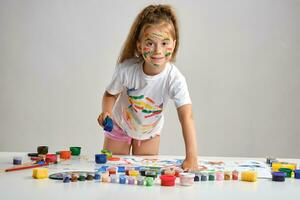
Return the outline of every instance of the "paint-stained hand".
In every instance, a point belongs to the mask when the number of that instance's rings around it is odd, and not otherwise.
[[[197,157],[195,158],[185,158],[185,159],[182,164],[182,169],[185,171],[194,170],[198,169],[198,164]]]
[[[107,112],[102,112],[99,116],[98,118],[98,122],[101,127],[104,127],[104,124],[103,123],[105,119],[107,116],[111,117],[111,113]]]

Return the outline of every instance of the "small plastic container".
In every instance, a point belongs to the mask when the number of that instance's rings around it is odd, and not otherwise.
[[[231,180],[232,172],[228,171],[225,171],[224,174],[224,180]]]
[[[21,165],[22,163],[22,157],[16,157],[18,156],[14,157],[13,158],[13,165]]]
[[[81,152],[81,147],[71,147],[69,148],[71,152],[72,157],[73,156],[79,156]]]
[[[209,178],[208,180],[210,181],[214,181],[216,179],[215,176],[215,172],[213,171],[214,172],[209,172],[209,176],[208,174]]]
[[[109,173],[109,175],[112,175],[117,173],[117,167],[113,166],[111,168],[110,166],[107,170]]]
[[[294,169],[294,178],[296,179],[300,179],[300,169],[296,169],[295,171]]]
[[[105,164],[107,161],[107,155],[105,154],[95,154],[95,162],[98,164]]]
[[[216,179],[217,181],[221,181],[224,180],[224,172],[220,171],[217,171],[216,174]]]
[[[107,182],[105,183],[110,182],[109,172],[108,174],[108,172],[104,172],[103,174],[102,172],[101,178],[102,182]]]
[[[285,176],[286,176],[285,172],[272,172],[272,181],[279,182],[284,182],[285,180]]]
[[[175,184],[176,176],[172,175],[162,175],[160,176],[161,182],[161,186],[174,186]]]
[[[239,178],[239,172],[236,170],[235,169],[232,173],[232,180],[238,180]]]
[[[117,183],[118,179],[118,176],[115,174],[111,174],[110,177],[110,182],[113,183]]]
[[[180,173],[180,184],[184,186],[189,186],[193,185],[194,181],[194,178],[195,174],[189,173]]]
[[[281,172],[285,172],[287,178],[290,178],[292,174],[292,171],[294,171],[288,168],[280,168],[279,171]]]
[[[125,175],[121,175],[120,177],[119,175],[119,184],[126,184],[126,176]]]
[[[131,176],[128,176],[128,184],[130,185],[134,185],[135,183],[135,177]]]
[[[137,179],[137,185],[144,186],[145,179],[146,178],[142,176],[138,176]]]
[[[208,179],[208,173],[206,172],[201,172],[201,181],[207,181]]]
[[[154,178],[152,177],[146,177],[145,180],[146,186],[153,186],[154,182]]]

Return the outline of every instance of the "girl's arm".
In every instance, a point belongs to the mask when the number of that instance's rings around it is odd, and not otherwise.
[[[113,95],[109,94],[106,90],[103,96],[102,103],[102,111],[98,118],[98,121],[99,125],[103,127],[103,123],[104,119],[108,116],[111,116],[112,110],[115,103],[119,95],[120,94]]]
[[[197,169],[198,168],[197,155],[197,146],[196,133],[193,116],[192,111],[192,107],[191,103],[186,105],[180,106],[177,110],[180,123],[181,123],[182,131],[185,144],[186,152],[186,157],[182,165],[183,170],[193,169]]]

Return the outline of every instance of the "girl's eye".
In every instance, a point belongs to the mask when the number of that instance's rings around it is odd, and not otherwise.
[[[147,41],[146,46],[150,47],[154,44],[152,42],[148,42]]]
[[[162,42],[163,47],[164,46],[166,46],[170,43],[166,42]]]

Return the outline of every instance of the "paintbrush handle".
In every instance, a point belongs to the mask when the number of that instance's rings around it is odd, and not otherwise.
[[[39,167],[46,166],[49,164],[45,163],[43,164],[39,164],[26,166],[16,167],[6,169],[5,172],[17,171],[20,170],[34,168]]]

